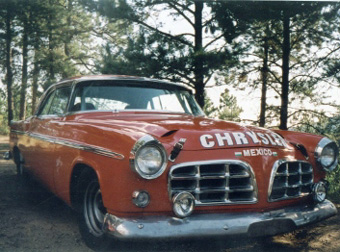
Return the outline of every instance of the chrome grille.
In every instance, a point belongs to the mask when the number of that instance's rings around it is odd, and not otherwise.
[[[187,163],[176,165],[171,168],[169,176],[169,193],[171,198],[178,193],[184,191],[192,193],[196,200],[196,205],[214,205],[252,203],[257,202],[257,187],[253,171],[247,163],[239,161],[220,160],[218,161],[209,161],[197,163]]]
[[[311,186],[313,182],[313,170],[312,165],[304,161],[294,161],[278,160],[274,165],[272,172],[269,188],[269,201],[276,201],[300,197],[305,196],[311,193]]]

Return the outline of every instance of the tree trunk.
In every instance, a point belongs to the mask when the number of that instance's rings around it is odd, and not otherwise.
[[[49,81],[53,82],[55,79],[54,65],[54,61],[53,48],[54,50],[53,43],[53,37],[52,30],[50,30],[49,33],[48,37],[49,39],[49,46],[48,44],[49,50]]]
[[[23,22],[24,30],[23,28],[22,53],[23,58],[22,69],[22,79],[20,95],[20,106],[19,119],[24,120],[26,116],[26,101],[27,81],[27,75],[28,51],[28,22],[26,13],[24,13],[23,16]]]
[[[279,128],[282,130],[286,130],[288,129],[287,125],[288,113],[289,90],[289,68],[290,46],[290,17],[288,12],[287,14],[287,10],[283,10],[283,44],[282,67],[282,80],[281,101],[280,120],[280,124]]]
[[[64,51],[66,58],[67,62],[69,60],[71,52],[70,51],[70,43],[71,43],[74,32],[69,29],[68,28],[73,26],[71,15],[75,15],[73,13],[73,0],[68,0],[67,10],[67,14],[66,23],[67,23],[66,27],[68,27],[66,30],[65,28],[63,39],[64,47]],[[67,68],[67,70],[62,71],[62,78],[64,79],[70,77],[69,75],[70,73]]]
[[[38,32],[35,33],[34,52],[34,62],[33,67],[32,86],[32,113],[33,115],[36,109],[37,102],[38,80],[40,70],[39,63],[38,55],[39,47],[39,36]]]
[[[266,97],[267,91],[268,71],[268,60],[269,48],[268,39],[269,25],[267,24],[265,33],[264,42],[263,46],[264,50],[263,64],[262,71],[262,79],[261,98],[261,107],[259,125],[260,127],[264,127],[265,126],[266,112]]]
[[[52,26],[53,18],[53,16],[51,12],[48,16],[48,19],[47,24],[49,32],[48,33],[48,43],[49,53],[48,57],[49,61],[48,63],[49,67],[49,74],[48,72],[49,79],[47,83],[49,85],[44,87],[46,90],[55,80],[54,59],[54,47],[53,32],[54,30]],[[52,7],[53,3],[51,0],[50,0],[49,2],[51,5]]]
[[[6,73],[7,91],[8,111],[8,125],[10,125],[10,123],[13,119],[13,106],[12,87],[13,80],[12,65],[12,52],[11,48],[12,38],[12,27],[11,29],[12,17],[9,8],[7,9],[6,22]]]
[[[70,53],[69,43],[70,43],[72,35],[70,31],[68,29],[65,33],[65,37],[66,39],[64,41],[64,52],[67,57],[69,57]],[[68,15],[66,21],[67,19],[67,27],[72,27],[72,25],[71,12],[73,15],[73,1],[71,0],[69,0],[67,9]],[[66,75],[65,77],[67,77]]]
[[[202,56],[203,50],[202,27],[202,20],[203,2],[199,1],[200,2],[195,2],[195,37],[194,54],[195,52],[194,60],[194,64],[195,86],[195,90],[196,92],[195,97],[199,105],[203,108],[204,106],[204,85],[203,62]]]

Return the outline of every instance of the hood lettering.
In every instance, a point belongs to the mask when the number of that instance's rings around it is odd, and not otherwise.
[[[246,132],[246,133],[256,145],[257,144],[260,142],[257,137],[256,133],[251,131],[250,131]]]
[[[211,148],[215,146],[215,144],[214,137],[211,135],[205,134],[207,135],[203,135],[200,137],[201,145],[205,148]],[[221,143],[223,144],[223,140]]]
[[[217,142],[218,146],[224,146],[224,141],[226,141],[227,145],[231,146],[232,144],[233,146],[233,141],[230,135],[231,134],[224,133],[222,137],[222,134],[217,133],[216,135],[215,133],[215,135]],[[212,135],[210,139],[213,139]],[[211,135],[206,135],[209,136]]]
[[[257,133],[257,135],[261,138],[261,142],[266,145],[270,144],[269,143],[269,141],[265,136],[265,135],[261,133]]]
[[[201,145],[205,148],[212,148],[216,146],[221,147],[239,145],[247,145],[252,143],[255,144],[261,144],[275,146],[279,146],[286,147],[287,145],[286,141],[279,135],[273,132],[269,134],[269,133],[264,134],[257,132],[248,131],[246,132],[237,132],[227,133],[205,134],[200,136],[200,141]]]
[[[247,144],[249,143],[247,138],[246,137],[244,133],[240,132],[234,132],[232,133],[236,141],[236,144],[239,145]]]
[[[269,149],[265,149],[259,148],[261,149],[254,149],[244,150],[241,152],[235,152],[235,156],[238,157],[244,156],[246,157],[263,156],[278,156],[278,153],[273,151]]]

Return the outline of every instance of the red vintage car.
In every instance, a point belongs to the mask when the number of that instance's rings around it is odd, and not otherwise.
[[[335,206],[326,199],[328,183],[325,179],[326,173],[333,170],[338,164],[338,146],[326,137],[309,134],[260,128],[206,118],[194,99],[191,91],[183,86],[163,81],[136,77],[116,76],[83,76],[62,81],[50,87],[43,96],[34,116],[26,120],[11,123],[10,152],[17,166],[18,176],[31,174],[55,194],[80,213],[80,231],[87,245],[95,249],[107,246],[113,238],[165,238],[243,235],[252,236],[264,236],[287,232],[337,214]]]

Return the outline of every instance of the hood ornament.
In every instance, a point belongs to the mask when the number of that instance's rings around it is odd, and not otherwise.
[[[186,138],[181,138],[174,146],[174,147],[170,154],[168,159],[170,160],[168,161],[174,162],[177,157],[182,149],[183,149],[183,147],[186,141]]]

